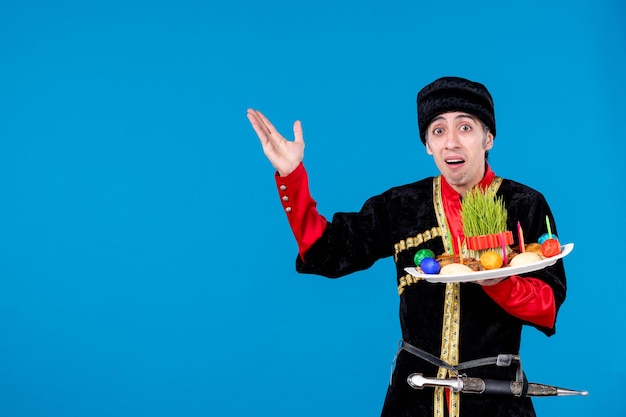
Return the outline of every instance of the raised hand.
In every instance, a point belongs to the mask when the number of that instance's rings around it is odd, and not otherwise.
[[[248,109],[247,116],[261,143],[264,153],[274,167],[281,176],[285,176],[291,173],[303,161],[305,144],[304,144],[302,127],[300,121],[296,121],[293,127],[294,137],[294,141],[290,141],[284,138],[275,128],[271,123],[260,111],[252,109]]]

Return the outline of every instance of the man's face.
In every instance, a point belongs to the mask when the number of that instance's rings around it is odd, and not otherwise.
[[[461,195],[472,188],[483,178],[485,171],[485,152],[493,147],[493,135],[489,132],[485,134],[483,126],[479,119],[467,113],[461,112],[449,112],[437,116],[428,127],[426,135],[426,149],[428,154],[433,156],[436,165],[449,184]]]

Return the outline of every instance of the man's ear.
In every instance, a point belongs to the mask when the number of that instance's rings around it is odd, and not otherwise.
[[[485,141],[485,150],[490,150],[493,146],[494,142],[494,138],[493,134],[489,131],[486,136]]]
[[[426,142],[425,146],[427,154],[429,155],[433,155],[433,153],[428,144],[428,142]]]

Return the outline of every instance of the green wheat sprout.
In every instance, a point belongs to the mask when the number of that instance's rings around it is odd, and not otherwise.
[[[465,236],[476,236],[487,235],[496,233],[505,232],[507,227],[507,211],[502,197],[497,197],[495,191],[490,189],[484,190],[480,187],[475,187],[466,193],[461,202],[461,217]]]

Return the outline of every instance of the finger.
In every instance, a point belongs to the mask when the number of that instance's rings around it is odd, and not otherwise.
[[[258,111],[252,109],[248,109],[247,116],[253,127],[260,129],[264,132],[262,133],[268,134],[269,132],[265,125],[264,124],[258,113]]]
[[[255,131],[261,140],[266,141],[268,140],[267,137],[269,135],[269,131],[260,118],[257,112],[249,108],[247,115],[248,119],[252,126]]]
[[[285,138],[280,134],[266,116],[258,110],[254,110],[253,113],[256,119],[260,129],[263,131],[262,143],[267,152],[271,151],[271,148],[279,149],[284,146],[284,142],[287,142]]]
[[[303,131],[301,122],[298,119],[294,124],[293,128],[294,136],[294,141],[297,142],[303,142]]]
[[[273,134],[278,133],[278,132],[271,122],[267,118],[264,114],[259,111],[255,111],[255,113],[258,117],[267,130],[269,135]]]

